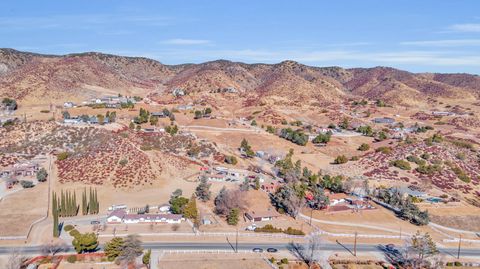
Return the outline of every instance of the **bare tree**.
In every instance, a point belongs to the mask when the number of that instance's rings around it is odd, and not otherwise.
[[[122,244],[121,252],[117,259],[118,259],[123,266],[126,267],[130,264],[134,264],[136,258],[143,254],[143,249],[141,245],[142,242],[140,240],[138,235],[128,235],[124,241],[123,246]]]
[[[311,234],[308,239],[308,242],[304,251],[305,253],[304,258],[305,256],[308,260],[309,268],[313,268],[311,267],[318,261],[319,255],[318,255],[320,248],[323,243],[323,241],[319,235],[317,234]]]
[[[245,209],[247,204],[244,193],[239,190],[228,190],[223,187],[215,199],[214,204],[215,202],[215,212],[220,215],[226,215],[234,208]]]
[[[63,240],[56,240],[49,243],[43,244],[41,247],[41,251],[42,255],[49,256],[51,255],[52,257],[56,255],[58,253],[65,251],[67,251],[69,247],[68,246]]]
[[[13,249],[8,258],[7,264],[6,265],[6,269],[20,269],[24,263],[27,259],[18,249]]]

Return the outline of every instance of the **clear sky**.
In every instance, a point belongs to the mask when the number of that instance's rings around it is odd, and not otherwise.
[[[33,1],[16,0],[0,2],[0,47],[6,47],[27,51],[54,54],[94,51],[132,56],[143,56],[153,58],[167,64],[195,63],[219,59],[225,59],[250,63],[259,62],[274,63],[289,59],[309,65],[355,67],[390,66],[416,72],[463,72],[480,74],[480,0],[399,0],[395,1],[379,0],[322,1],[290,0],[252,0],[128,1],[93,0],[89,1]]]

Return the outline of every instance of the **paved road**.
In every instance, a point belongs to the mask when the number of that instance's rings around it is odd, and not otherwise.
[[[142,244],[145,249],[160,250],[233,250],[233,247],[227,243],[220,243],[198,242],[194,243],[158,242],[147,242]],[[265,249],[271,247],[281,250],[289,250],[291,245],[283,243],[239,243],[238,248],[240,250],[250,250],[256,247],[259,247]],[[348,252],[345,248],[352,249],[354,248],[351,244],[345,244],[344,246],[334,243],[328,243],[321,246],[318,250],[329,251],[343,251]],[[358,252],[381,252],[381,251],[376,244],[360,244],[356,246]],[[41,254],[41,246],[28,246],[26,247],[22,247],[16,248],[26,254]],[[462,249],[461,254],[462,257],[480,257],[480,249]],[[440,252],[449,255],[456,257],[457,249],[453,248],[439,248]],[[0,254],[8,254],[12,251],[12,247],[0,247]],[[73,248],[71,248],[66,252],[73,252]]]

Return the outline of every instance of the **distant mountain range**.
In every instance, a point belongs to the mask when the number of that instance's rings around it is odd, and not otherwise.
[[[173,88],[183,88],[189,95],[206,94],[222,88],[234,87],[241,96],[259,101],[267,99],[282,103],[293,104],[300,101],[304,103],[335,103],[350,98],[358,98],[381,99],[387,102],[408,105],[414,105],[440,97],[476,101],[480,96],[480,76],[467,74],[414,73],[386,67],[344,69],[340,67],[315,67],[303,65],[293,61],[286,61],[276,64],[249,64],[220,60],[198,64],[166,65],[148,58],[119,56],[92,52],[58,56],[37,54],[9,49],[0,49],[0,95],[15,98],[20,101],[44,103],[69,100],[80,100],[103,93],[142,94],[151,94],[157,96],[169,94]]]

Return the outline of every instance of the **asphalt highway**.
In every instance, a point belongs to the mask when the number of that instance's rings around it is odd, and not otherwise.
[[[170,242],[146,242],[142,244],[145,249],[160,250],[233,250],[235,246],[235,242],[227,243],[198,242],[192,243]],[[292,248],[292,244],[278,243],[238,243],[238,250],[251,250],[254,248],[261,248],[265,250],[268,248],[275,248],[279,250],[288,250]],[[25,254],[41,254],[42,250],[42,246],[24,246],[20,247],[2,246],[0,249],[0,255],[8,255],[14,248]],[[321,251],[353,252],[353,244],[345,244],[327,243],[321,245],[318,250]],[[372,244],[357,244],[357,252],[382,252],[380,245]],[[470,249],[461,249],[461,257],[480,257],[480,249]],[[439,248],[439,251],[444,254],[456,257],[457,253],[457,248]],[[64,252],[74,252],[73,246]],[[104,246],[100,246],[101,249]]]

